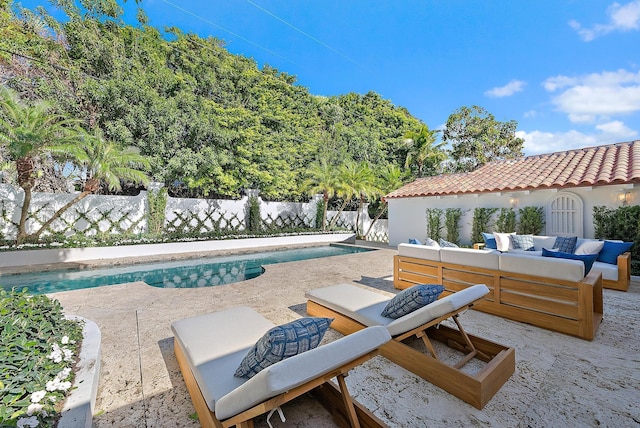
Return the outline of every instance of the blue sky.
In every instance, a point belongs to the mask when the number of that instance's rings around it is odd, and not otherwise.
[[[350,92],[365,93],[372,90],[399,106],[403,106],[433,129],[442,127],[451,113],[461,106],[483,106],[499,120],[517,120],[519,136],[524,138],[526,155],[640,139],[640,0],[615,2],[594,0],[491,1],[487,0],[287,0],[229,0],[225,1],[177,0],[143,0],[140,4],[155,27],[176,26],[187,32],[224,39],[229,51],[253,58],[260,66],[267,64],[297,77],[297,84],[305,86],[315,95],[337,95]],[[135,19],[136,3],[131,0],[124,5],[130,20]],[[39,2],[25,1],[24,5],[30,7]]]

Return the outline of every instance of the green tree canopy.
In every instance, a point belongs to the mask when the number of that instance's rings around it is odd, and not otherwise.
[[[451,161],[447,169],[453,172],[469,172],[490,161],[514,158],[523,155],[523,148],[524,140],[515,136],[517,122],[513,120],[502,122],[496,120],[494,116],[481,107],[477,106],[468,107],[463,106],[449,116],[443,135],[443,141],[451,145],[450,154]]]

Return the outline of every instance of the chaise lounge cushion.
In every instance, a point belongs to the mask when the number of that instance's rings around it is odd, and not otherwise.
[[[209,409],[215,412],[217,419],[222,420],[234,416],[270,398],[285,392],[316,378],[376,349],[391,338],[385,327],[375,327],[366,329],[271,365],[250,379],[240,378],[233,376],[234,371],[249,348],[268,330],[275,326],[256,312],[247,307],[237,307],[222,311],[173,322],[172,329],[183,351]]]
[[[317,347],[328,328],[332,320],[327,318],[306,317],[272,328],[264,334],[248,352],[236,370],[234,376],[250,378],[267,367],[277,362]]]
[[[338,284],[311,290],[306,293],[307,299],[340,313],[366,326],[382,325],[386,327],[392,336],[402,334],[427,323],[450,312],[458,309],[481,298],[490,292],[485,284],[477,284],[441,298],[432,303],[395,320],[382,316],[381,311],[392,297],[389,293],[380,292],[360,287],[350,284]]]
[[[390,300],[381,313],[382,316],[395,319],[399,318],[419,308],[434,302],[444,290],[444,286],[437,284],[421,284],[409,288],[402,291]]]

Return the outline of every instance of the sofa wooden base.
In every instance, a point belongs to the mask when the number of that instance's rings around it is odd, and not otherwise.
[[[481,338],[466,334],[457,320],[457,313],[454,318],[460,330],[453,329],[442,325],[433,325],[425,330],[417,329],[395,337],[380,348],[381,355],[477,408],[481,410],[515,371],[515,350]],[[334,317],[331,327],[346,336],[367,327],[353,319],[313,301],[307,301],[307,313],[311,316]],[[428,339],[436,340],[467,355],[457,364],[452,366],[439,360]],[[481,370],[473,375],[465,373],[461,368],[472,358],[476,358],[487,363]],[[409,339],[415,336],[421,337],[432,354],[422,352],[405,343]]]
[[[589,340],[593,339],[602,319],[603,309],[603,299],[602,294],[603,282],[601,273],[591,273],[580,282],[576,282],[467,266],[396,255],[394,259],[394,288],[404,289],[420,283],[437,283],[445,286],[445,295],[479,283],[486,284],[490,291],[484,300],[472,307],[481,311]]]
[[[201,426],[205,428],[224,428],[229,427],[250,428],[254,427],[253,418],[262,415],[307,392],[312,392],[327,409],[338,426],[343,427],[383,428],[388,426],[350,396],[344,379],[347,375],[349,370],[375,356],[378,352],[371,352],[335,370],[326,376],[312,380],[291,390],[276,396],[237,415],[222,421],[218,420],[214,412],[211,412],[202,394],[179,342],[174,340],[174,352],[197,414]],[[339,390],[330,380],[333,376],[337,378],[339,385]]]

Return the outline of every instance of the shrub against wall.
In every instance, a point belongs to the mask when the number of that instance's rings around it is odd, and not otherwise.
[[[426,229],[426,236],[437,241],[440,239],[443,227],[442,220],[443,210],[438,208],[427,208],[426,211],[427,224]]]
[[[516,214],[514,208],[501,208],[497,219],[495,223],[495,232],[510,233],[516,231]]]
[[[255,233],[260,231],[262,228],[262,220],[260,210],[260,202],[256,196],[250,196],[248,200],[247,219],[247,229],[250,231]]]
[[[445,222],[447,241],[455,243],[459,245],[460,241],[460,227],[459,222],[464,212],[461,208],[447,208],[445,211]]]
[[[149,191],[147,195],[148,203],[148,211],[147,218],[148,232],[152,234],[160,234],[164,231],[165,215],[165,211],[168,199],[168,192],[166,188],[162,188],[156,191]]]
[[[483,242],[482,232],[486,232],[490,231],[491,222],[491,218],[495,213],[499,209],[495,208],[481,208],[479,207],[474,209],[473,221],[472,226],[471,242],[474,243]]]
[[[595,238],[600,239],[622,240],[626,242],[634,242],[631,252],[631,275],[640,275],[640,253],[638,250],[640,247],[640,206],[633,206],[621,207],[614,209],[603,206],[597,206],[593,208],[593,215],[595,231]]]
[[[539,235],[545,226],[544,213],[543,207],[530,206],[519,209],[519,213],[520,217],[517,229],[517,234],[528,234]]]

